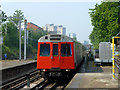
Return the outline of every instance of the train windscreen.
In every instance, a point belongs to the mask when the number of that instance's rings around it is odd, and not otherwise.
[[[58,56],[58,44],[53,44],[53,56]]]
[[[71,45],[72,44],[61,44],[61,56],[72,56]]]
[[[40,44],[40,56],[50,56],[50,44]]]

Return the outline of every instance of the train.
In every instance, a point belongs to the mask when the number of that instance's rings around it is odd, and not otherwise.
[[[62,76],[66,76],[72,72],[74,72],[78,67],[82,61],[83,59],[84,61],[85,55],[85,49],[84,45],[83,45],[79,42],[67,36],[58,34],[50,34],[46,35],[42,37],[38,40],[38,44],[37,61],[37,69],[40,70],[41,75],[44,77],[51,77]]]

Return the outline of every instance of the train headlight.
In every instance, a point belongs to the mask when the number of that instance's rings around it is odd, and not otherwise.
[[[44,72],[47,70],[43,69]]]
[[[71,71],[68,69],[66,69],[66,71]]]

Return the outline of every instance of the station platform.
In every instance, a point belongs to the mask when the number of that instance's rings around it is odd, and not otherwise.
[[[1,65],[0,70],[3,69],[11,68],[14,67],[23,65],[35,62],[38,62],[35,60],[1,60],[0,63]]]
[[[87,66],[85,70],[84,68],[85,71],[83,73],[83,70],[78,71],[71,81],[70,82],[66,87],[65,89],[71,89],[78,88],[76,89],[89,88],[114,88],[118,89],[118,76],[117,69],[115,75],[115,79],[112,79],[112,66],[96,66],[94,62],[93,61],[89,61]]]
[[[77,89],[82,88],[118,88],[118,80],[113,80],[112,78],[112,74],[108,74],[98,73],[77,73],[73,78],[70,83],[66,86],[66,89],[79,88]]]
[[[22,76],[28,74],[33,71],[36,70],[37,70],[37,61],[35,60],[4,60],[0,61],[0,77],[2,77],[2,81],[0,79],[0,86],[1,84],[1,83],[4,84],[10,81]]]

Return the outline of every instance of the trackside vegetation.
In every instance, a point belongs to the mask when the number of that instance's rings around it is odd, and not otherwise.
[[[7,17],[13,17],[8,19],[3,18],[3,20],[2,19],[0,28],[2,29],[2,36],[3,40],[2,47],[2,59],[5,59],[5,58],[5,54],[7,54],[7,58],[6,59],[10,59],[8,60],[13,59],[19,59],[19,27],[18,29],[19,25],[19,16],[21,19],[22,24],[25,24],[23,23],[25,18],[23,12],[20,10],[16,10],[13,14],[12,16],[7,16],[3,10],[1,14],[0,12],[0,14],[2,17],[6,16]],[[30,29],[28,29],[28,36],[27,51],[27,58],[30,59],[36,59],[37,51],[38,40],[40,37],[45,35],[46,33],[47,35],[47,32],[42,30],[42,28],[37,30],[33,30],[32,28]],[[24,30],[21,30],[21,55],[23,60],[24,54]]]
[[[120,15],[119,13],[120,11],[120,2],[101,2],[101,4],[100,5],[96,4],[94,9],[88,9],[90,10],[89,15],[90,15],[93,28],[93,29],[90,35],[89,34],[89,38],[94,47],[94,48],[98,48],[100,42],[109,42],[110,39],[118,33],[120,32],[120,24],[118,23]]]

